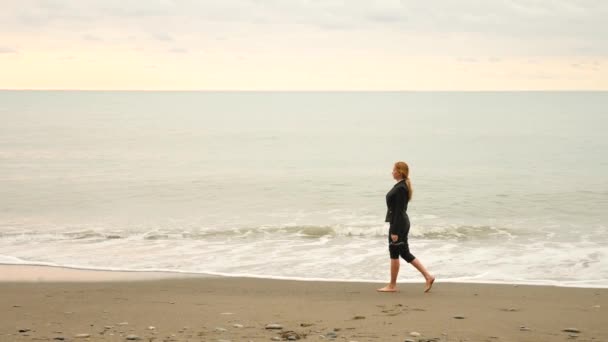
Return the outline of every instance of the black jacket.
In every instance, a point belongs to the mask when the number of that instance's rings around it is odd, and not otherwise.
[[[400,241],[409,231],[410,224],[407,213],[409,190],[404,179],[395,184],[393,188],[386,194],[387,212],[385,220],[386,222],[390,222],[389,234],[399,235]]]

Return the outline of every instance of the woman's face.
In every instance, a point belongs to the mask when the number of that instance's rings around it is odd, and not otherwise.
[[[394,168],[393,166],[392,175],[395,180],[399,180],[401,179],[401,175],[398,172],[395,166]]]

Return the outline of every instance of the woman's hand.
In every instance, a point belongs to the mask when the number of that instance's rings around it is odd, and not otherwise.
[[[392,234],[390,236],[392,241],[395,242],[397,242],[398,239],[398,235]]]

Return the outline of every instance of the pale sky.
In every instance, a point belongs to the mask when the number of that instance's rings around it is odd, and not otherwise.
[[[277,90],[608,90],[608,0],[265,0],[0,0],[0,89]]]

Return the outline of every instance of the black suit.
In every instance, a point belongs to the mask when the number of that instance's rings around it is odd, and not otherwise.
[[[414,261],[415,257],[409,252],[408,239],[408,235],[410,227],[410,221],[407,213],[409,190],[404,179],[395,184],[391,190],[386,194],[387,212],[385,221],[390,223],[389,236],[389,250],[391,255],[391,259],[396,259],[400,255],[408,262]],[[395,242],[393,242],[390,235],[397,235],[399,239]]]

